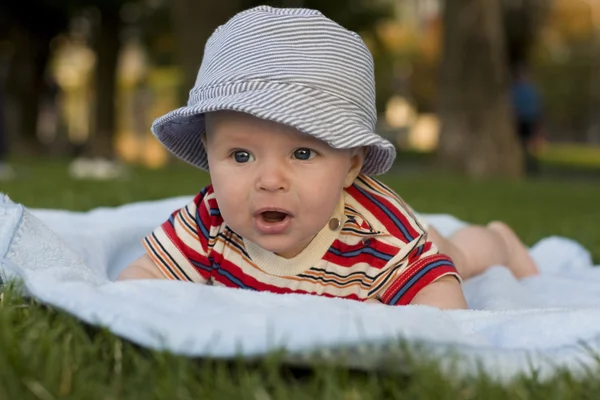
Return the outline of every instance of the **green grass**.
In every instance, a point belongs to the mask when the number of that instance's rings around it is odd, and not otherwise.
[[[407,373],[360,372],[324,365],[304,369],[287,366],[277,354],[262,362],[195,360],[140,348],[103,330],[88,326],[64,313],[20,297],[15,291],[5,289],[0,295],[0,399],[211,399],[349,399],[409,398],[414,399],[469,399],[540,398],[549,399],[584,398],[600,392],[600,379],[592,378],[577,381],[566,373],[546,384],[530,379],[520,379],[505,388],[484,377],[462,381],[449,379],[437,371],[435,364],[407,360]],[[404,173],[400,170],[383,178],[420,212],[451,213],[470,222],[484,223],[492,219],[501,219],[510,223],[529,245],[548,235],[568,236],[582,243],[591,251],[597,264],[600,259],[600,236],[597,225],[600,220],[600,184],[586,180],[551,181],[545,180],[514,182],[500,180],[475,182],[447,175]],[[181,164],[157,172],[134,168],[126,180],[111,182],[72,181],[67,176],[65,162],[39,161],[34,163],[16,165],[21,179],[1,184],[0,191],[7,193],[16,201],[32,207],[86,210],[100,206],[114,206],[128,202],[192,194],[209,181],[207,175]]]
[[[544,144],[539,153],[536,157],[542,170],[547,174],[566,176],[580,175],[597,178],[600,178],[600,146],[594,145],[571,143],[560,143],[550,142]],[[399,151],[397,162],[404,164],[432,164],[435,160],[435,152],[410,150],[403,149]]]
[[[548,143],[543,148],[539,156],[540,160],[546,163],[558,165],[569,166],[584,168],[589,168],[600,169],[600,146],[596,146],[570,143],[571,144],[564,143],[560,144]]]

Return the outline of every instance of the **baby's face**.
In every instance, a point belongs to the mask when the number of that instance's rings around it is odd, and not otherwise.
[[[265,249],[287,258],[293,257],[302,251],[331,218],[342,195],[343,188],[351,185],[362,167],[363,151],[334,149],[324,142],[284,125],[256,118],[248,114],[225,111],[207,114],[207,130],[206,147],[212,184],[222,216],[229,227],[238,234]]]

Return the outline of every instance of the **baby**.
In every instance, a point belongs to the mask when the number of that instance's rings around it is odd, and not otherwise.
[[[261,6],[237,14],[214,32],[206,45],[203,62],[187,105],[156,120],[152,131],[174,155],[210,173],[212,183],[143,240],[147,253],[123,270],[118,279],[164,278],[259,291],[309,294],[396,305],[423,304],[443,308],[466,308],[460,280],[478,274],[493,265],[507,265],[518,278],[538,273],[526,249],[510,228],[497,221],[485,227],[467,226],[447,239],[421,221],[394,191],[371,176],[388,172],[395,158],[394,145],[375,133],[376,115],[372,56],[358,35],[343,28],[315,10],[274,8]]]

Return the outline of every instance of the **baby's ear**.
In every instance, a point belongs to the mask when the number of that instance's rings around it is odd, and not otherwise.
[[[350,168],[348,172],[344,183],[344,187],[347,188],[351,186],[356,178],[359,174],[362,169],[367,150],[367,147],[359,147],[350,149]]]

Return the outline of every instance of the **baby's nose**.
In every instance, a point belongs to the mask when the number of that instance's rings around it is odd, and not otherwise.
[[[289,187],[289,180],[286,173],[285,168],[281,166],[267,165],[261,169],[257,181],[257,185],[259,190],[266,191],[286,191]]]

